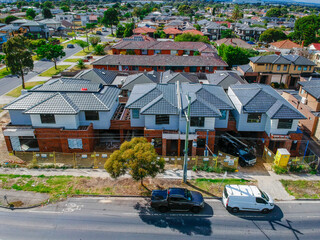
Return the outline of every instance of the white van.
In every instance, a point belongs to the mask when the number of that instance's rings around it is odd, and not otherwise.
[[[223,204],[228,211],[235,213],[239,211],[260,211],[263,213],[267,213],[271,211],[274,207],[274,203],[272,198],[266,193],[262,191],[256,186],[244,185],[226,185],[223,192]]]

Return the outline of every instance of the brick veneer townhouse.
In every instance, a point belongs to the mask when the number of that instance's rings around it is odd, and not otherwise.
[[[111,126],[111,120],[119,104],[118,97],[120,90],[114,86],[104,86],[101,84],[91,83],[87,80],[56,79],[49,81],[43,85],[39,85],[25,93],[4,108],[9,111],[11,122],[3,128],[3,132],[6,142],[9,151],[33,151],[50,152],[54,151],[59,152],[90,152],[94,150],[95,142],[95,138],[99,133],[109,129]]]
[[[191,96],[191,112],[189,142],[189,155],[204,155],[207,133],[208,135],[208,145],[211,151],[214,151],[215,133],[216,129],[228,129],[229,121],[229,111],[234,108],[222,87],[213,85],[209,85],[182,83],[178,82],[174,84],[135,84],[125,108],[130,109],[130,123],[132,127],[144,127],[143,135],[151,142],[153,142],[157,152],[163,155],[183,155],[183,151],[186,131],[186,120],[185,115],[188,104],[186,97]],[[192,142],[197,142],[197,146],[193,146]]]
[[[231,85],[228,90],[228,95],[235,107],[232,113],[236,121],[236,131],[243,135],[244,137],[248,136],[257,142],[257,146],[264,146],[269,147],[272,151],[276,151],[279,148],[287,148],[293,156],[297,156],[302,137],[302,133],[298,128],[298,124],[299,120],[305,119],[305,116],[302,114],[287,101],[270,86],[262,84],[243,84],[239,85]]]
[[[301,75],[307,76],[314,72],[315,63],[302,56],[296,55],[270,55],[266,56],[259,56],[250,58],[250,63],[246,65],[238,66],[237,70],[241,72],[249,83],[254,82],[266,84],[270,84],[274,82],[286,84],[285,85],[290,88],[295,88],[299,80]]]
[[[212,45],[201,42],[183,42],[161,41],[146,42],[138,41],[140,42],[128,41],[121,41],[111,47],[113,55],[125,54],[134,55],[152,55],[159,54],[176,55],[180,56],[185,55],[193,56],[196,53],[200,55],[203,53],[215,53],[216,49]]]
[[[202,56],[187,56],[165,55],[161,54],[159,55],[109,55],[102,58],[96,61],[92,64],[94,69],[95,68],[116,71],[152,71],[156,71],[163,72],[169,70],[176,72],[197,72],[212,73],[216,70],[224,70],[228,66],[217,54],[213,54]]]
[[[320,115],[320,79],[314,80],[308,81],[298,82],[299,86],[299,91],[286,91],[281,95],[287,100],[298,110],[307,118],[299,121],[299,124],[303,130],[309,134],[310,136],[314,137],[318,140],[320,140],[320,123],[319,119]]]

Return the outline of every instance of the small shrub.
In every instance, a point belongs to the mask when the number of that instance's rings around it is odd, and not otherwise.
[[[278,174],[284,174],[288,173],[288,170],[285,168],[279,167],[281,166],[273,165],[273,167],[272,167],[275,173]]]

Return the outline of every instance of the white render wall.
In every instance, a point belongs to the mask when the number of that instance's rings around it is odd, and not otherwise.
[[[58,128],[73,129],[77,129],[79,126],[79,120],[78,115],[55,115],[55,119],[56,123],[54,124],[45,124],[41,123],[41,119],[39,114],[32,114],[31,116],[30,114],[32,125],[33,127],[44,128]]]

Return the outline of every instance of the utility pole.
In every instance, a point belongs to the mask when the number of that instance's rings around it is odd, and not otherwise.
[[[186,96],[188,101],[187,115],[185,116],[186,118],[186,137],[185,141],[184,158],[183,175],[183,182],[186,183],[187,179],[187,173],[188,155],[188,138],[189,134],[190,120],[190,104],[191,100],[190,96]]]

